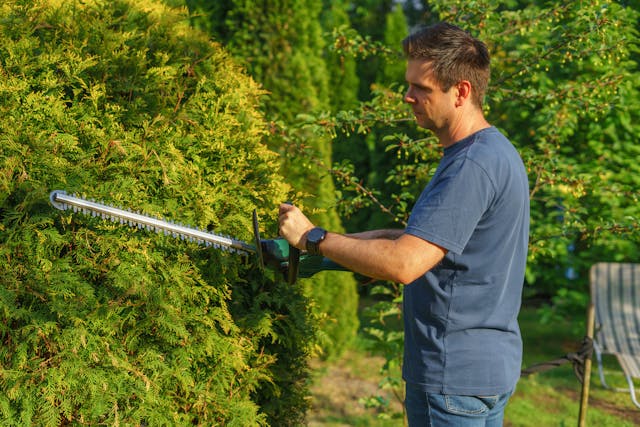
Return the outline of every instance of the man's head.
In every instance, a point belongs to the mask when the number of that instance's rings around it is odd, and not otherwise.
[[[439,23],[422,29],[410,35],[402,41],[404,52],[408,59],[430,62],[434,78],[441,87],[442,91],[446,92],[453,86],[464,80],[470,82],[472,89],[472,103],[480,108],[488,85],[490,74],[490,58],[488,50],[484,43],[474,38],[468,33],[453,25],[445,23]]]

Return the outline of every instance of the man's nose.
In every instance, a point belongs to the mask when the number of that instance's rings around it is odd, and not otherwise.
[[[414,96],[412,94],[410,89],[405,93],[404,98],[404,102],[411,104],[416,102],[416,100]]]
[[[408,87],[406,92],[405,93],[404,98],[404,102],[409,103],[414,103],[416,100],[414,96],[413,97],[413,92],[411,88],[412,87]]]

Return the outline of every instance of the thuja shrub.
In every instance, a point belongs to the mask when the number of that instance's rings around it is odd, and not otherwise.
[[[251,241],[251,211],[256,207],[265,224],[263,234],[275,233],[276,206],[290,191],[277,174],[277,158],[261,142],[267,129],[259,108],[261,90],[218,46],[188,26],[187,12],[149,0],[4,0],[0,6],[0,419],[1,425],[294,425],[302,421],[306,407],[306,357],[314,333],[302,294],[274,274],[262,274],[251,259],[53,208],[48,201],[50,191],[56,189]]]

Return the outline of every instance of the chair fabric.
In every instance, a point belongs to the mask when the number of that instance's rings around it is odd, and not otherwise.
[[[590,289],[592,301],[595,306],[595,332],[594,347],[598,363],[599,374],[602,385],[607,388],[612,388],[607,385],[602,364],[602,354],[614,355],[621,367],[629,388],[615,390],[630,392],[633,403],[640,408],[640,404],[637,399],[635,393],[633,378],[640,378],[640,264],[624,263],[597,263],[592,266],[590,273]]]

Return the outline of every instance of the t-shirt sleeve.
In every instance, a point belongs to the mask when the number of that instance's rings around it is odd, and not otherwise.
[[[421,238],[457,254],[461,254],[470,238],[490,204],[495,193],[494,188],[488,176],[482,168],[472,160],[464,158],[455,161],[435,176],[422,193],[412,211],[405,233]]]

